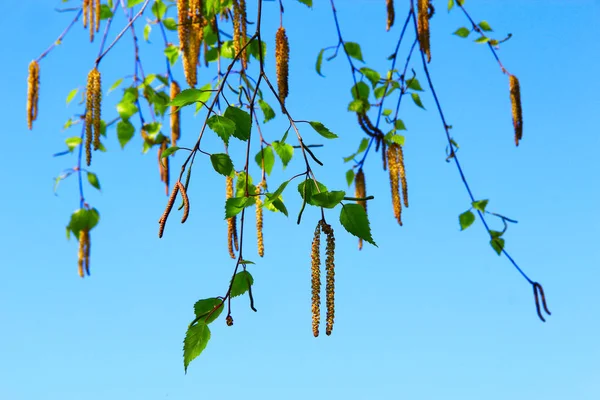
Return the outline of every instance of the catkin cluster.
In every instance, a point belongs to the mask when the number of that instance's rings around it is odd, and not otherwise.
[[[183,54],[183,61],[184,71],[187,82],[190,87],[194,87],[197,82],[197,65],[203,38],[205,22],[202,0],[177,0],[178,22],[178,32],[180,43],[180,47]]]
[[[260,196],[260,192],[261,188],[266,190],[266,183],[263,179],[257,186],[258,191],[258,195],[256,199],[256,219],[257,239],[257,243],[258,253],[260,257],[264,257],[264,249],[263,226],[263,204],[262,200]]]
[[[28,82],[27,105],[27,119],[28,127],[31,131],[33,121],[36,120],[38,112],[39,86],[40,77],[39,70],[39,66],[38,62],[34,60],[29,65]]]
[[[509,81],[510,93],[512,113],[513,124],[515,133],[515,142],[517,146],[522,138],[523,128],[522,109],[521,105],[520,86],[518,78],[513,75],[509,75]]]
[[[83,22],[84,28],[87,28],[89,22],[90,41],[93,41],[94,37],[94,33],[99,31],[100,24],[101,6],[101,0],[83,0]]]
[[[180,137],[180,111],[179,107],[171,106],[170,124],[171,126],[171,145],[176,146],[178,141]],[[180,87],[178,83],[172,79],[170,87],[170,97],[172,101],[180,92]]]
[[[400,187],[401,187],[404,206],[408,208],[409,203],[408,200],[408,193],[404,161],[402,148],[398,143],[394,143],[387,149],[387,155],[389,166],[389,175],[391,188],[393,208],[395,217],[400,225],[402,226],[402,222],[401,218],[402,208],[400,193]]]
[[[162,157],[163,152],[168,148],[168,144],[166,138],[161,144],[158,149],[158,158],[159,170],[161,182],[165,183],[165,191],[166,195],[169,195],[170,171],[169,164],[169,157]]]
[[[239,54],[242,48],[246,45],[247,39],[247,27],[246,0],[233,0],[233,40],[235,55]],[[242,64],[242,69],[247,69],[247,53],[245,50],[240,56]]]
[[[431,60],[430,45],[430,36],[429,21],[430,15],[429,11],[431,7],[430,0],[418,0],[418,17],[417,21],[418,29],[418,38],[420,45],[421,51],[425,53],[427,57],[428,62],[432,61]]]
[[[335,310],[335,304],[334,300],[335,296],[335,241],[333,228],[322,219],[317,225],[314,234],[311,251],[311,288],[312,294],[311,298],[312,320],[312,330],[315,337],[319,336],[320,312],[320,293],[321,289],[320,270],[320,238],[321,230],[326,236],[326,308],[327,312],[326,317],[326,334],[330,335],[333,329]]]
[[[393,25],[395,20],[394,0],[386,0],[387,16],[387,21],[386,30],[389,31]]]
[[[234,216],[227,219],[227,223],[228,229],[227,233],[228,243],[228,248],[229,254],[232,259],[236,258],[234,250],[237,251],[239,250],[238,240],[237,233],[237,226],[236,217]],[[229,176],[226,179],[226,199],[229,199],[233,197],[233,178]]]
[[[289,48],[288,37],[287,39],[285,28],[280,27],[276,34],[276,48],[275,52],[276,60],[276,71],[278,88],[279,98],[283,106],[289,93],[288,81],[289,71]]]
[[[91,160],[92,142],[95,151],[100,147],[101,115],[101,75],[96,67],[89,72],[87,81],[86,94],[86,112],[85,116],[86,150],[86,162],[88,166],[91,164]]]
[[[89,267],[90,247],[90,239],[89,230],[85,229],[79,230],[79,241],[78,264],[78,272],[80,277],[84,278],[84,271],[89,277],[90,273]]]
[[[366,191],[365,176],[362,168],[356,173],[355,180],[355,197],[360,199],[366,197]],[[361,205],[364,209],[367,213],[367,200],[357,200],[357,203]],[[363,239],[359,238],[358,246],[359,250],[362,250],[363,244]]]

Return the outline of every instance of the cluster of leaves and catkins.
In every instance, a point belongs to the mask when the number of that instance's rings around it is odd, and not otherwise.
[[[354,197],[348,196],[345,190],[331,190],[317,179],[317,170],[322,164],[301,136],[309,129],[327,140],[339,138],[321,122],[297,119],[286,106],[286,98],[291,95],[288,82],[291,46],[285,28],[284,3],[301,3],[312,8],[312,0],[290,0],[268,3],[258,0],[250,8],[245,0],[84,0],[72,9],[77,15],[59,38],[29,66],[27,120],[30,130],[38,115],[38,101],[40,90],[40,62],[58,44],[81,17],[92,42],[99,37],[101,26],[105,27],[98,54],[88,75],[81,112],[67,122],[66,127],[81,124],[81,134],[65,140],[68,150],[56,155],[77,153],[77,165],[59,174],[56,184],[72,175],[79,175],[79,207],[72,215],[66,230],[80,241],[78,262],[80,277],[90,273],[90,231],[99,223],[99,212],[86,202],[81,176],[85,174],[90,185],[100,190],[98,175],[85,168],[91,166],[93,152],[105,150],[103,143],[108,128],[115,127],[118,141],[123,148],[139,133],[144,154],[155,147],[160,178],[168,197],[166,208],[159,220],[159,237],[163,236],[177,199],[181,197],[182,224],[189,218],[192,199],[187,194],[196,157],[208,157],[215,171],[223,177],[228,251],[234,263],[232,276],[222,295],[199,300],[194,306],[194,317],[184,338],[184,368],[204,350],[211,336],[210,326],[226,308],[226,325],[234,325],[230,299],[246,294],[250,297],[250,307],[255,310],[252,294],[253,278],[247,267],[255,263],[243,257],[247,209],[254,208],[258,255],[264,256],[263,210],[289,215],[282,194],[294,180],[302,203],[296,221],[300,223],[306,206],[321,209],[321,219],[317,221],[311,254],[313,335],[319,335],[321,286],[320,235],[326,235],[326,334],[331,335],[334,322],[335,231],[326,220],[329,210],[338,209],[340,225],[359,239],[359,249],[367,242],[374,245],[367,213],[367,202],[374,198],[367,193],[365,162],[369,154],[380,152],[382,176],[390,182],[394,218],[402,226],[402,209],[409,206],[404,148],[406,127],[399,115],[403,97],[409,95],[415,105],[424,108],[420,95],[424,92],[414,68],[423,71],[441,117],[448,142],[448,161],[454,161],[462,174],[456,152],[458,145],[450,134],[427,67],[432,58],[430,23],[435,11],[429,0],[403,0],[407,16],[389,60],[391,67],[383,74],[365,65],[360,44],[344,40],[335,4],[330,0],[337,37],[334,45],[320,50],[317,55],[316,72],[322,76],[324,63],[344,54],[350,67],[350,96],[348,110],[355,115],[357,131],[364,133],[356,152],[343,159],[354,164],[346,173],[347,184],[354,187]],[[109,88],[109,93],[127,82],[115,110],[102,109],[102,60],[127,31],[131,31],[135,51],[134,76],[120,79]],[[504,73],[508,75],[516,144],[522,139],[522,117],[519,83],[501,64],[495,50],[504,40],[490,38],[492,30],[486,20],[476,24],[465,9],[463,0],[450,0],[447,9],[460,8],[472,27],[457,29],[456,35],[464,39],[472,33],[479,35],[475,42],[489,46]],[[472,207],[458,217],[462,230],[474,222],[477,213],[488,230],[491,245],[498,254],[506,253],[503,235],[511,219],[487,210],[488,200],[477,200],[471,196]],[[139,27],[144,24],[142,36],[147,40],[153,28],[158,28],[164,40],[159,56],[166,59],[166,71],[145,75],[138,45]],[[198,138],[181,138],[181,109],[193,107],[203,118]],[[281,182],[268,182],[277,156],[286,167],[297,154],[305,170]],[[280,24],[274,38],[263,38],[261,29],[262,9],[267,6],[280,7]],[[276,117],[275,109],[281,109],[281,117],[290,124],[283,137],[273,138],[263,126]],[[393,0],[385,0],[386,19],[381,28],[393,32],[398,13]],[[222,143],[222,153],[209,153],[203,146],[205,134],[211,130]],[[533,285],[538,315],[542,318],[538,294],[545,311],[549,314],[541,285],[522,275]],[[485,219],[486,214],[498,217],[504,225],[503,231],[490,230]],[[216,70],[216,77],[206,82],[200,82],[198,69],[202,66]],[[174,175],[169,160],[175,152],[185,155],[180,169]],[[228,147],[233,140],[243,142],[245,149],[239,154],[231,154]],[[402,40],[413,40],[409,52],[401,57],[399,50]],[[121,11],[127,22],[116,29],[112,19]],[[275,77],[265,73],[265,64],[275,61]],[[275,49],[269,52],[265,42],[274,39]],[[75,97],[79,89],[73,89],[67,99],[67,104]],[[255,163],[260,173],[252,175],[249,167]],[[182,68],[176,73],[174,69],[179,58]],[[402,69],[396,64],[401,58],[406,60]]]

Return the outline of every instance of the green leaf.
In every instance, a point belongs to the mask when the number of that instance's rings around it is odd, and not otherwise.
[[[368,219],[366,212],[362,206],[358,204],[344,204],[340,214],[340,222],[345,229],[350,233],[376,246],[377,246],[372,237]]]
[[[405,137],[402,135],[395,134],[391,133],[393,134],[387,134],[385,137],[386,140],[392,143],[395,143],[401,145],[399,146],[404,146],[405,141]]]
[[[201,93],[199,95],[196,101],[196,113],[203,107],[207,107],[206,104],[211,97],[213,92],[210,82],[199,89]]]
[[[412,94],[411,92],[411,96],[415,104],[419,107],[423,109],[425,109],[425,108],[422,103],[419,95],[418,94],[413,92]]]
[[[326,192],[317,193],[313,194],[312,198],[315,204],[318,206],[326,208],[333,208],[339,204],[341,200],[345,197],[346,193],[345,191],[324,191]]]
[[[405,124],[404,123],[401,119],[397,119],[395,122],[395,129],[398,130],[406,130]]]
[[[122,149],[131,139],[134,135],[135,129],[133,125],[126,119],[120,121],[117,125],[117,136]]]
[[[224,308],[222,299],[217,298],[210,298],[197,301],[194,305],[194,312],[197,318],[201,318],[203,319],[200,320],[206,324],[209,324],[218,318]],[[203,318],[201,317],[209,317],[207,318]]]
[[[184,354],[184,369],[186,373],[190,362],[200,355],[206,347],[209,340],[210,340],[211,334],[210,330],[206,323],[199,321],[198,323],[188,328],[184,341],[184,346],[183,350]]]
[[[368,101],[364,99],[355,99],[350,103],[348,107],[348,111],[356,112],[362,114],[366,113],[370,108],[370,105]]]
[[[303,199],[305,199],[308,204],[312,205],[317,206],[317,204],[313,199],[314,194],[325,192],[327,191],[326,186],[317,181],[318,186],[318,190],[314,180],[308,179],[298,185],[298,191]]]
[[[162,21],[162,22],[164,26],[167,30],[174,31],[178,30],[176,21],[172,18],[167,18],[163,20]],[[173,60],[172,64],[174,62]]]
[[[174,65],[178,58],[180,53],[180,49],[172,44],[165,48],[164,53],[171,65]]]
[[[454,6],[454,0],[448,0],[448,13]]]
[[[241,295],[245,293],[249,290],[251,285],[253,285],[254,281],[252,275],[247,271],[241,271],[234,276],[231,286],[230,296],[233,298]]]
[[[117,104],[117,111],[122,119],[126,120],[127,119],[128,119],[137,112],[138,112],[138,109],[134,103],[123,99],[122,101]]]
[[[475,220],[475,215],[469,210],[459,215],[459,223],[462,231],[463,230],[464,230],[471,226]]]
[[[101,6],[100,13],[100,20],[106,20],[112,17],[113,15],[111,8],[107,5],[106,4],[102,4]]]
[[[69,150],[69,151],[73,151],[76,147],[82,143],[82,141],[81,137],[77,136],[73,136],[75,137],[70,137],[65,140],[65,142]]]
[[[225,219],[233,217],[241,212],[245,208],[254,205],[256,201],[254,197],[235,197],[227,199],[225,207]]]
[[[314,121],[311,121],[310,124],[320,135],[328,139],[333,139],[338,137],[338,136],[327,129],[322,123]]]
[[[161,158],[165,158],[173,154],[177,151],[181,149],[180,147],[176,146],[171,146],[164,150],[161,154]],[[151,136],[150,132],[149,135],[150,136]]]
[[[268,194],[267,193],[267,198],[264,203],[265,207],[272,203],[279,198],[289,183],[289,181],[285,181],[279,186],[275,192]]]
[[[283,202],[279,197],[272,202],[273,207],[278,211],[282,212],[286,217],[288,216],[288,212]]]
[[[270,175],[274,165],[275,159],[272,148],[269,146],[267,146],[258,151],[255,157],[255,160],[259,168],[263,169],[263,159],[264,161],[264,168],[267,175]]]
[[[419,91],[423,91],[423,90],[419,82],[416,78],[411,78],[406,81],[406,83],[408,88],[414,90]]]
[[[264,117],[263,123],[265,123],[273,119],[276,115],[274,111],[268,103],[261,99],[260,100],[259,98],[258,103],[263,113]]]
[[[206,98],[206,94],[207,90],[201,89],[185,89],[175,96],[167,105],[172,106],[183,107],[195,103]],[[210,97],[210,91],[208,95]]]
[[[346,173],[346,180],[349,187],[350,187],[354,180],[355,174],[353,170],[354,169],[349,169]]]
[[[123,82],[123,78],[120,78],[108,89],[107,94],[108,94],[117,88]]]
[[[101,190],[100,184],[96,174],[91,172],[87,172],[87,178],[90,185],[99,190]]]
[[[243,110],[239,108],[232,106],[228,106],[224,114],[224,117],[229,119],[235,123],[235,129],[232,135],[238,139],[243,141],[247,141],[250,136],[252,122],[250,114]]]
[[[316,71],[320,76],[324,77],[324,76],[321,72],[322,63],[323,59],[323,56],[325,49],[321,49],[319,52],[316,62]]]
[[[145,0],[127,0],[127,7],[129,7],[130,8],[143,2]]]
[[[365,151],[368,146],[370,140],[366,138],[362,138],[360,143],[357,152],[349,156],[344,158],[344,162],[348,162],[352,160],[359,154]]]
[[[284,168],[286,167],[293,157],[294,149],[292,145],[278,141],[274,141],[272,144],[273,148],[278,156],[279,156],[283,164]]]
[[[304,4],[309,7],[312,7],[312,0],[298,0],[300,3]]]
[[[233,170],[233,164],[228,154],[221,153],[217,153],[210,156],[211,162],[215,171],[225,176],[229,176]]]
[[[481,200],[472,202],[472,207],[482,212],[483,213],[485,213],[485,209],[489,201],[489,200],[485,199],[487,200]]]
[[[374,88],[381,78],[380,74],[376,71],[372,69],[365,67],[361,68],[360,67],[360,72],[370,81],[373,87]]]
[[[162,0],[155,0],[154,4],[152,6],[152,12],[154,15],[158,20],[162,20],[167,9],[165,5]]]
[[[486,43],[490,41],[490,38],[486,36],[482,36],[474,40],[475,43],[482,44]]]
[[[491,237],[493,238],[497,238],[501,237],[504,233],[505,232],[501,231],[490,230],[489,232]]]
[[[452,34],[459,36],[459,37],[464,38],[468,37],[471,31],[467,28],[466,27],[462,27],[458,29]]]
[[[354,42],[345,42],[344,45],[345,50],[349,56],[358,60],[362,62],[364,62],[361,49],[359,44]]]
[[[478,25],[482,30],[487,32],[489,31],[493,31],[493,30],[487,21],[481,21]]]
[[[229,139],[236,129],[235,122],[226,117],[217,115],[213,115],[208,119],[207,123],[211,130],[212,130],[227,144],[229,143]]]
[[[504,239],[499,237],[496,237],[490,240],[490,244],[494,250],[495,250],[498,255],[501,255],[505,245],[505,241]]]
[[[261,59],[260,58],[259,47],[258,40],[253,40],[248,47],[248,51],[252,57],[253,57],[257,60]],[[263,62],[266,58],[267,52],[267,48],[266,43],[263,41],[261,42],[262,46],[262,54]],[[231,45],[233,49],[233,42]]]
[[[68,95],[66,99],[66,103],[67,105],[71,102],[78,92],[80,90],[77,88],[72,90],[71,90]]]
[[[69,224],[67,226],[67,230],[71,231],[77,239],[79,236],[79,232],[82,230],[90,230],[94,228],[99,221],[100,217],[98,212],[95,208],[89,209],[82,208],[75,211],[71,216]]]
[[[370,93],[370,89],[368,85],[364,82],[357,82],[351,89],[351,94],[355,100],[356,99],[368,100],[369,95]]]
[[[151,28],[150,24],[146,24],[143,31],[143,36],[145,41],[148,42],[149,42],[149,36],[151,32]]]

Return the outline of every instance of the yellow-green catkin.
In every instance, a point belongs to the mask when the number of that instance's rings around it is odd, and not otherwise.
[[[386,0],[387,18],[386,30],[389,31],[393,25],[395,20],[394,0]]]
[[[162,157],[162,155],[168,147],[168,140],[164,139],[159,147],[158,152],[158,160],[160,176],[161,180],[165,185],[165,192],[168,197],[169,194],[170,174],[169,161],[169,157]]]
[[[92,152],[92,142],[94,142],[94,147],[98,148],[99,144],[100,126],[100,106],[101,102],[100,83],[100,74],[96,67],[89,72],[87,81],[86,92],[86,103],[85,126],[86,144],[85,142],[86,158],[86,162],[88,166],[91,164]]]
[[[256,199],[256,219],[257,241],[258,256],[262,257],[264,256],[264,248],[263,225],[263,203],[261,198],[260,193],[261,188],[266,190],[266,183],[263,179],[257,186],[258,191]]]
[[[179,107],[171,106],[170,124],[171,126],[171,145],[176,146],[178,141],[180,137],[180,111]],[[180,87],[178,83],[172,79],[170,87],[170,97],[172,101],[180,92]]]
[[[100,147],[101,123],[101,103],[102,99],[101,84],[101,75],[99,71],[95,68],[93,71],[93,94],[94,92],[93,101],[93,109],[92,122],[94,134],[93,137],[93,144],[94,150],[98,150]]]
[[[39,70],[39,66],[38,62],[34,60],[29,65],[28,82],[27,105],[27,119],[28,127],[31,131],[33,122],[37,118],[38,110],[39,88],[40,77]]]
[[[520,86],[518,78],[513,75],[509,75],[509,81],[510,93],[512,113],[513,124],[515,133],[515,142],[517,146],[522,138],[523,130],[523,122],[521,102]]]
[[[164,231],[165,225],[169,215],[173,207],[175,200],[180,189],[180,185],[175,184],[169,198],[167,205],[164,212],[159,220],[159,238],[162,238]]]
[[[311,250],[311,292],[312,294],[311,299],[312,321],[312,329],[314,337],[318,337],[319,333],[320,315],[320,291],[321,287],[320,270],[320,243],[321,223],[320,221],[315,229]]]
[[[322,229],[326,236],[327,245],[326,246],[326,304],[326,335],[331,335],[333,328],[335,313],[335,240],[333,228],[322,220]]]
[[[228,248],[229,254],[232,259],[236,258],[234,250],[234,244],[237,248],[237,232],[236,220],[235,216],[227,219],[227,225],[228,229],[227,233],[228,243]],[[226,179],[226,200],[233,197],[233,178],[229,176]]]
[[[366,189],[365,176],[362,168],[355,174],[355,197],[360,199],[366,197]],[[367,200],[357,200],[357,203],[363,207],[366,213],[367,211]],[[359,250],[362,250],[363,244],[363,239],[359,238],[358,246]]]
[[[429,13],[430,7],[430,0],[418,0],[418,17],[417,21],[418,29],[418,39],[420,44],[420,48],[422,52],[424,52],[427,57],[428,62],[431,62],[430,43]]]
[[[276,34],[276,70],[279,98],[282,104],[285,104],[285,100],[288,96],[289,92],[288,82],[289,70],[289,46],[288,39],[286,35],[285,28],[280,27]]]
[[[83,0],[83,22],[84,28],[87,28],[89,23],[89,31],[90,41],[93,41],[94,37],[94,33],[99,31],[100,24],[101,4],[101,0]]]
[[[404,206],[407,208],[409,207],[408,196],[408,192],[406,176],[405,165],[403,151],[402,146],[399,144],[396,150],[397,154],[398,166],[398,171],[400,179],[401,186]]]
[[[78,263],[78,273],[81,278],[83,278],[85,274],[89,275],[90,273],[89,265],[90,249],[90,239],[89,230],[85,229],[79,230],[79,240]]]
[[[402,207],[400,195],[400,163],[398,155],[398,149],[400,146],[396,143],[394,143],[388,147],[387,152],[388,166],[393,208],[395,218],[402,227],[402,218],[401,220]]]
[[[246,0],[239,0],[240,11],[240,15],[239,15],[241,31],[240,42],[240,47],[242,48],[246,45],[247,41],[247,17],[246,4]],[[243,70],[247,68],[247,64],[248,58],[247,51],[244,51],[241,55],[242,66]]]

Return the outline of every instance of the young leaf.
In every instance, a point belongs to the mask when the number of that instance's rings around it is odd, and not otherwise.
[[[485,199],[487,200],[481,200],[472,202],[472,206],[477,210],[482,211],[480,212],[484,213],[489,200]]]
[[[180,149],[181,148],[177,146],[168,147],[168,148],[162,152],[161,157],[161,158],[165,158],[169,156],[174,153]],[[150,136],[152,134],[148,131],[147,131]]]
[[[274,111],[268,103],[261,99],[259,99],[258,102],[261,109],[263,113],[264,117],[263,123],[265,123],[273,119],[276,115]]]
[[[71,102],[78,92],[80,90],[77,88],[72,90],[71,90],[68,95],[66,99],[66,103],[67,105]]]
[[[411,78],[406,81],[407,88],[417,91],[423,91],[423,90],[419,82],[416,78]]]
[[[279,198],[289,183],[289,181],[285,181],[278,187],[276,191],[272,193],[267,195],[267,199],[264,203],[264,206],[269,206],[267,205],[273,202]]]
[[[354,169],[349,169],[346,173],[346,180],[349,187],[350,187],[354,180],[355,174],[353,170]]]
[[[233,136],[240,140],[245,141],[249,139],[250,135],[252,122],[250,114],[243,110],[237,107],[229,106],[224,113],[224,117],[229,119],[235,123],[235,129],[232,133]]]
[[[272,142],[272,146],[276,153],[280,158],[283,164],[284,168],[286,167],[293,157],[294,149],[292,145],[278,141]]]
[[[118,80],[114,82],[112,86],[108,89],[107,94],[108,94],[117,88],[123,82],[123,78],[119,78]]]
[[[172,66],[176,62],[178,57],[179,57],[180,51],[179,47],[175,46],[172,44],[165,48],[164,53]]]
[[[236,197],[227,199],[225,207],[225,219],[230,218],[240,213],[244,207],[248,207],[254,205],[256,201],[254,197]]]
[[[482,30],[487,32],[488,31],[493,31],[493,30],[487,21],[481,21],[478,25]]]
[[[373,87],[374,88],[381,78],[380,73],[372,69],[365,67],[362,68],[360,68],[360,72],[370,81]]]
[[[298,191],[303,199],[305,199],[308,204],[316,206],[318,205],[313,199],[314,194],[325,192],[328,190],[324,185],[319,182],[317,182],[319,188],[317,191],[317,186],[313,179],[308,179],[298,185]]]
[[[272,148],[268,146],[259,150],[255,157],[255,160],[259,168],[263,169],[263,161],[264,163],[264,168],[267,175],[270,175],[272,171],[274,165],[275,159]]]
[[[313,194],[312,198],[315,204],[315,205],[326,208],[333,208],[338,205],[345,196],[346,195],[345,191],[324,191],[326,192],[317,193]]]
[[[223,116],[213,115],[207,121],[208,126],[227,144],[229,143],[229,139],[236,129],[235,122],[230,119]]]
[[[67,230],[71,231],[77,239],[79,236],[79,232],[83,229],[90,230],[96,226],[99,221],[100,217],[98,212],[95,208],[89,209],[82,208],[75,211],[71,216],[69,224],[67,226]]]
[[[99,190],[101,190],[100,184],[96,174],[91,172],[87,172],[87,178],[90,185]]]
[[[250,287],[254,282],[252,275],[247,271],[241,271],[234,276],[230,294],[231,297],[236,297],[241,295],[248,291]]]
[[[354,99],[368,100],[368,98],[370,93],[370,89],[368,85],[364,82],[357,82],[351,89],[351,95],[352,95]]]
[[[474,40],[475,43],[482,44],[486,43],[490,41],[490,38],[486,36],[482,36]]]
[[[340,214],[340,222],[345,229],[350,233],[376,246],[377,246],[372,237],[368,219],[366,212],[362,206],[358,204],[344,204]]]
[[[197,301],[194,306],[194,311],[197,318],[206,317],[201,319],[201,321],[207,324],[209,324],[218,318],[223,310],[223,301],[218,298],[210,298]]]
[[[459,215],[459,221],[461,229],[461,230],[465,230],[467,228],[471,225],[472,225],[475,220],[475,215],[469,210]]]
[[[117,125],[117,136],[122,149],[130,141],[134,134],[135,130],[134,126],[126,119],[120,121]]]
[[[316,62],[316,71],[320,76],[324,77],[324,76],[321,72],[321,71],[323,56],[325,49],[321,49],[318,55]]]
[[[186,373],[190,362],[202,353],[211,337],[211,333],[206,323],[200,321],[188,328],[184,341],[184,346],[183,350],[184,354],[184,369]]]
[[[221,153],[217,153],[210,156],[211,162],[215,171],[225,176],[229,176],[233,170],[233,164],[228,154]]]
[[[467,28],[466,27],[462,27],[458,29],[452,34],[459,36],[459,37],[464,38],[468,37],[471,31]]]
[[[76,147],[82,143],[82,141],[81,137],[77,136],[73,136],[75,137],[70,137],[65,140],[65,142],[69,150],[69,151],[73,151]]]
[[[411,96],[415,104],[419,107],[423,109],[425,109],[425,108],[422,103],[419,95],[418,94],[413,92],[412,94],[411,92]]]
[[[278,211],[282,212],[286,217],[288,216],[288,212],[281,198],[277,198],[272,202],[272,206]]]
[[[304,4],[309,7],[312,7],[312,0],[298,0],[300,3]]]
[[[210,91],[210,86],[208,90],[202,89],[186,89],[177,94],[174,99],[170,101],[167,105],[172,106],[183,107],[195,103],[205,97],[207,96],[205,92]]]
[[[338,137],[337,135],[333,133],[325,127],[322,123],[314,121],[311,121],[310,124],[320,135],[328,139],[333,139]]]
[[[505,243],[505,239],[499,237],[495,237],[490,240],[490,244],[495,251],[500,256],[504,248]]]
[[[358,60],[362,62],[364,62],[361,49],[359,44],[354,42],[345,42],[344,45],[345,50],[348,54],[349,56]]]

